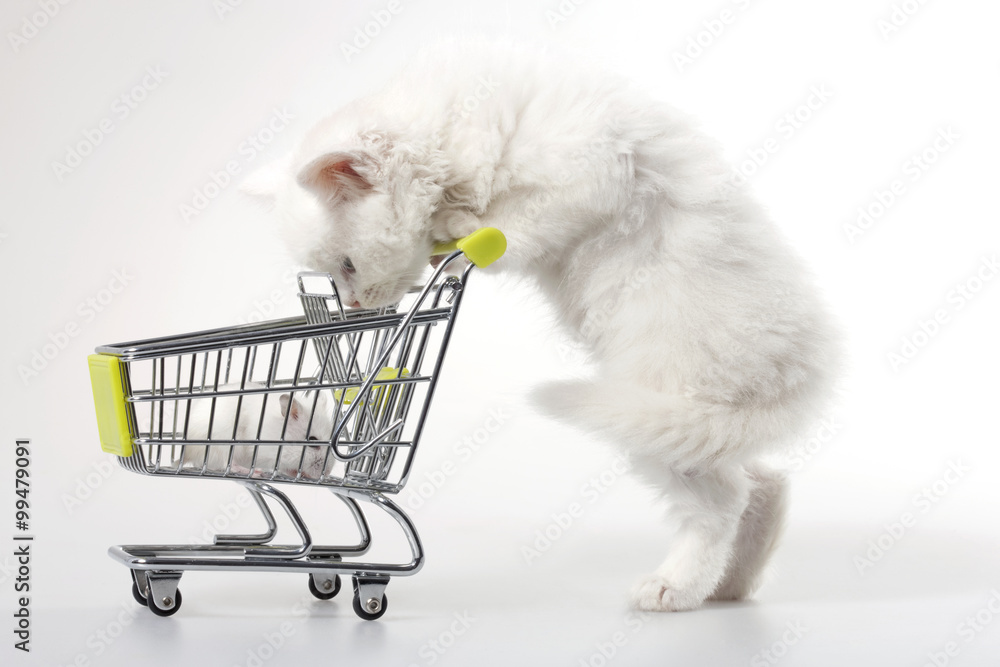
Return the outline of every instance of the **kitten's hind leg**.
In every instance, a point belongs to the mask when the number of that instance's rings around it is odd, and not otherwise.
[[[717,589],[727,570],[742,515],[747,505],[751,484],[740,466],[683,472],[667,468],[667,484],[663,489],[671,500],[671,511],[680,524],[667,558],[654,573],[643,578],[632,590],[632,603],[638,609],[648,611],[677,611],[693,609],[699,606]]]
[[[752,485],[748,504],[743,513],[735,542],[733,555],[723,579],[718,588],[711,596],[716,600],[742,600],[751,596],[760,587],[767,563],[778,543],[784,524],[787,507],[787,479],[784,472],[758,463],[747,466],[746,473]]]

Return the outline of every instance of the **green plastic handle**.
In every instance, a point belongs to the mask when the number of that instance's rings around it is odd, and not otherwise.
[[[460,249],[471,262],[480,268],[488,266],[504,255],[507,245],[506,238],[500,230],[490,227],[485,227],[479,229],[467,236],[448,243],[439,244],[434,247],[431,255],[444,255]]]

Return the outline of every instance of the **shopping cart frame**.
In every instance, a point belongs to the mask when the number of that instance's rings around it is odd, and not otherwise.
[[[180,608],[182,599],[178,585],[185,570],[266,571],[309,574],[309,590],[319,599],[331,599],[341,589],[340,574],[352,576],[354,610],[362,619],[373,620],[385,614],[387,601],[384,591],[392,576],[409,576],[421,570],[425,555],[416,527],[403,510],[386,495],[397,493],[406,484],[472,268],[486,266],[504,253],[506,243],[499,231],[485,227],[472,235],[434,251],[445,255],[406,312],[344,310],[334,288],[336,310],[328,322],[310,323],[317,311],[317,300],[303,299],[306,316],[102,346],[95,350],[103,362],[110,359],[121,375],[113,376],[109,390],[119,398],[102,401],[99,397],[100,382],[92,374],[103,448],[116,454],[122,467],[142,475],[234,480],[247,489],[268,526],[261,534],[216,535],[213,544],[164,544],[111,546],[108,555],[131,570],[133,598],[159,616],[170,616]],[[215,352],[221,365],[222,350],[247,348],[294,341],[304,350],[308,341],[329,341],[316,389],[342,392],[341,399],[351,404],[339,412],[332,439],[321,444],[346,470],[342,477],[321,475],[315,479],[303,479],[301,470],[294,478],[241,476],[231,473],[233,454],[223,474],[207,474],[207,460],[199,474],[181,467],[161,466],[160,451],[165,446],[224,446],[211,439],[177,441],[175,430],[164,440],[163,406],[171,397],[156,394],[156,359],[160,360],[161,375],[164,357],[205,354],[207,370],[209,352]],[[373,367],[381,369],[400,343],[418,327],[426,325],[422,345],[426,348],[430,328],[441,322],[444,326],[431,374],[383,379],[371,373],[350,390],[358,393],[353,401],[344,398],[349,386],[327,378],[327,363],[334,338],[385,330],[386,334]],[[343,445],[345,428],[357,411],[370,410],[372,392],[399,392],[399,401],[411,400],[406,388],[421,381],[427,385],[410,441],[389,442],[403,426],[385,429],[366,442]],[[276,487],[284,483],[328,488],[346,507],[358,531],[356,541],[332,545],[317,545],[292,500]],[[372,546],[372,534],[364,508],[375,507],[391,516],[404,534],[411,554],[407,562],[381,563],[362,560]],[[267,498],[283,510],[302,541],[296,544],[271,544],[279,530]],[[393,466],[396,454],[405,449],[394,481],[381,469],[367,477],[350,474],[362,461],[382,455],[381,465]],[[153,382],[148,394],[132,391],[131,364],[152,360]],[[148,431],[142,432],[136,415],[139,405],[161,401],[159,439],[154,437],[153,416]],[[247,388],[245,378],[237,390],[221,394],[217,368],[211,409],[214,418],[216,396],[233,396],[242,401],[247,394],[280,391],[282,387]],[[471,263],[455,276],[444,277],[448,267],[465,255]],[[288,442],[256,440],[248,444],[288,446]],[[188,385],[188,416],[195,384]],[[231,448],[247,444],[235,439],[235,428]],[[299,276],[300,297],[307,295]],[[297,381],[304,352],[300,352]]]

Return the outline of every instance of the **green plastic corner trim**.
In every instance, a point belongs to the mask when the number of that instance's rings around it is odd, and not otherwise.
[[[88,357],[92,387],[102,450],[121,457],[130,457],[133,453],[126,402],[124,396],[120,362],[118,358],[110,355],[95,354]]]
[[[383,367],[377,374],[371,390],[371,403],[381,403],[383,391],[387,386],[378,382],[381,381],[400,378],[409,376],[409,371],[405,368],[401,369],[389,367]],[[361,388],[348,388],[343,402],[346,406],[353,402]],[[344,394],[344,389],[338,389],[334,391],[334,397],[338,402]]]

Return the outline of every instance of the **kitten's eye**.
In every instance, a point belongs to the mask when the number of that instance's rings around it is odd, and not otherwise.
[[[345,257],[340,263],[340,267],[347,273],[354,273],[354,263],[352,262],[350,257]]]
[[[318,440],[318,437],[314,436],[308,436],[307,440],[313,441]]]

